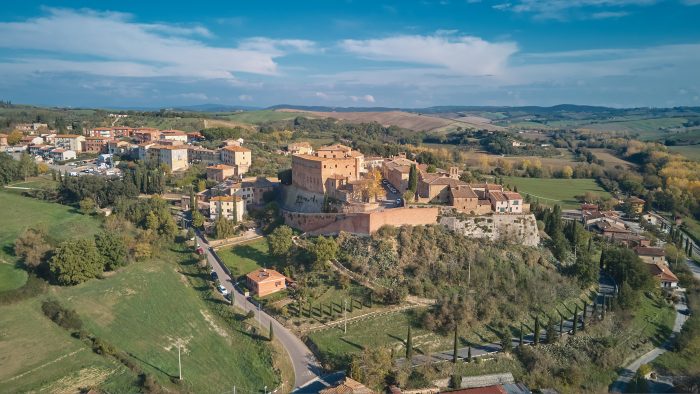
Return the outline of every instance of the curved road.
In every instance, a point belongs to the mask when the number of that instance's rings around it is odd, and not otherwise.
[[[196,236],[197,242],[204,250],[209,263],[218,276],[219,280],[234,297],[234,304],[245,311],[254,311],[259,324],[263,331],[272,323],[275,337],[283,346],[287,352],[290,358],[294,369],[295,379],[294,386],[295,390],[306,385],[319,377],[322,372],[320,365],[311,351],[302,341],[289,330],[265,312],[261,310],[258,310],[258,306],[246,298],[236,287],[234,282],[216,255],[201,236],[198,233]]]

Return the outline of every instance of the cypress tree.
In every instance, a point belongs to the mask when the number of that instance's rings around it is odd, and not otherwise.
[[[472,357],[471,346],[468,347],[467,361],[470,362],[472,361]]]
[[[523,325],[521,322],[520,326],[519,335],[519,347],[523,348],[521,347],[524,345],[523,338],[524,335],[523,330]]]
[[[269,341],[273,341],[274,337],[274,335],[272,321],[270,321],[269,328]]]
[[[406,344],[406,358],[409,362],[409,366],[410,365],[413,353],[412,340],[412,336],[411,327],[409,324],[408,329]]]
[[[585,329],[587,309],[587,303],[585,303],[583,307],[582,317],[582,321],[581,330],[584,331]]]
[[[575,308],[575,310],[573,318],[573,322],[572,335],[576,335],[578,323],[578,305],[576,305]]]
[[[563,315],[560,314],[560,320],[559,335],[561,336],[563,335],[563,331],[564,319]]]
[[[534,330],[534,345],[538,345],[539,343],[540,330],[539,317],[537,316],[535,317]]]
[[[458,333],[457,326],[455,326],[454,332],[453,351],[453,363],[457,363],[458,357]]]

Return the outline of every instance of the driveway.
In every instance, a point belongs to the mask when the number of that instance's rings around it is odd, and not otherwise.
[[[254,311],[256,320],[258,321],[263,333],[265,333],[272,322],[275,337],[283,346],[291,359],[294,370],[295,378],[294,387],[298,388],[317,378],[322,372],[320,365],[311,351],[301,340],[290,331],[269,315],[263,311],[259,310],[257,306],[243,295],[235,285],[230,276],[224,268],[213,251],[198,233],[196,237],[197,242],[205,251],[208,262],[217,274],[220,281],[233,296],[234,304],[245,311]]]
[[[674,322],[673,331],[667,340],[659,347],[653,349],[632,362],[623,369],[618,376],[617,380],[611,385],[609,391],[613,393],[624,393],[627,385],[632,379],[641,365],[650,363],[662,354],[666,352],[670,349],[674,339],[681,330],[688,317],[684,312],[687,312],[687,306],[683,300],[675,306],[676,312],[676,317]]]

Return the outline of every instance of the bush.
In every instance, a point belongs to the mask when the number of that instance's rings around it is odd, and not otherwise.
[[[113,356],[117,354],[117,349],[112,345],[105,341],[99,338],[94,338],[92,348],[95,353],[102,355],[109,355]]]
[[[42,303],[42,310],[44,314],[61,327],[71,330],[80,330],[82,327],[82,321],[74,310],[64,308],[55,300],[47,300]]]
[[[0,292],[0,305],[6,305],[10,304],[39,295],[46,291],[47,287],[47,282],[44,280],[32,274],[30,274],[26,283],[21,287],[3,292]]]

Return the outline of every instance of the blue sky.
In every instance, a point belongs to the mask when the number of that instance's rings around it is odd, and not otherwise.
[[[621,106],[700,106],[700,0],[445,0],[405,1],[170,1],[166,3],[139,1],[22,1],[4,4],[0,20],[0,98],[19,103],[65,106],[158,107],[210,103],[253,106],[266,106],[283,103],[307,105],[421,107],[436,105],[553,105],[563,103]]]

